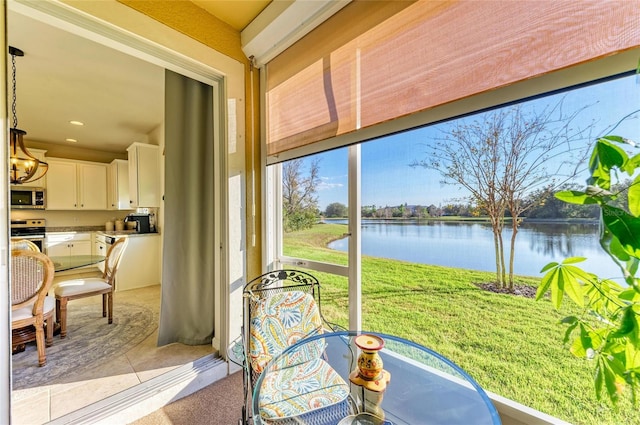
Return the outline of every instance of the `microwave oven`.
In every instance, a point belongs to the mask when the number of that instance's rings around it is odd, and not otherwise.
[[[11,186],[10,199],[12,209],[45,209],[46,204],[45,193],[45,188],[29,187]]]

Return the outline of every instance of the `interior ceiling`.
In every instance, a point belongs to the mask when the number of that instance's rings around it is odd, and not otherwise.
[[[13,11],[9,9],[7,17],[8,44],[24,51],[24,57],[16,57],[16,79],[17,91],[16,108],[19,128],[27,132],[25,141],[49,145],[53,144],[123,154],[132,142],[146,142],[148,134],[162,123],[164,112],[164,69],[84,38],[70,33]],[[271,0],[223,1],[208,1],[194,0],[197,5],[239,30],[243,29],[269,4]],[[69,124],[72,119],[85,123],[80,127]],[[9,113],[10,125],[14,126],[10,109]],[[75,143],[66,141],[67,138],[77,139]],[[9,78],[11,78],[11,63],[9,62]]]

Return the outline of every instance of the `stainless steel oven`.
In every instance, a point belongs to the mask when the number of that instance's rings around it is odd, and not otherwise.
[[[11,240],[27,239],[37,245],[41,252],[45,252],[45,240],[46,224],[45,219],[27,219],[23,220],[11,220]]]

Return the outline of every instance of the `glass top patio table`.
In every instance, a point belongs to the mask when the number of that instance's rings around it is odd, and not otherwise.
[[[465,371],[443,356],[427,348],[410,341],[391,335],[369,332],[343,331],[318,335],[306,338],[289,347],[269,362],[255,384],[252,403],[254,424],[279,423],[263,419],[264,402],[261,392],[269,380],[269,375],[294,366],[318,351],[317,346],[325,347],[322,358],[335,370],[349,387],[351,405],[354,411],[338,422],[338,425],[362,424],[375,425],[426,424],[466,425],[501,424],[500,417],[486,393]],[[354,343],[355,337],[364,333],[382,338],[385,346],[377,352],[383,363],[383,368],[390,378],[383,391],[371,391],[349,380],[357,374],[360,350]],[[313,407],[307,412],[289,419],[295,424],[319,423]],[[318,380],[308,385],[322,385]]]
[[[69,256],[54,256],[50,257],[50,258],[54,265],[54,268],[56,272],[69,270],[83,267],[97,264],[105,260],[105,256],[99,255],[71,255]]]

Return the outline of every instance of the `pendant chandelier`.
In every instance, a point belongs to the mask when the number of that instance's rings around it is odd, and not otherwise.
[[[24,56],[24,52],[14,47],[9,46],[9,53],[12,57],[12,86],[13,90],[12,109],[13,122],[10,131],[10,184],[21,184],[35,181],[43,177],[48,170],[48,165],[46,162],[39,160],[30,153],[24,145],[23,136],[27,134],[26,131],[17,128],[18,124],[16,110],[16,73],[15,56]]]

